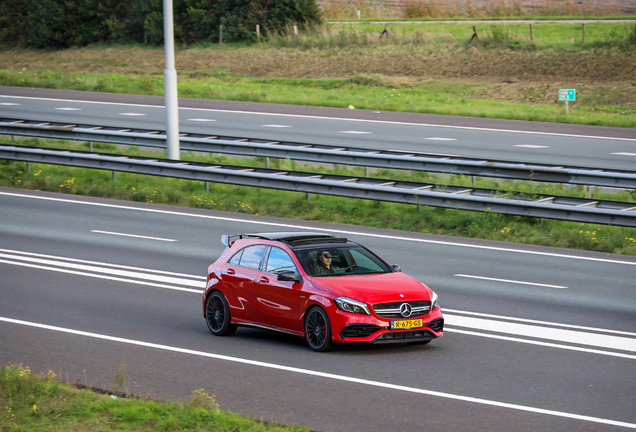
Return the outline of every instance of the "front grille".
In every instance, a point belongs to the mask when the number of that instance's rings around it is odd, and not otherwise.
[[[358,338],[367,337],[380,330],[380,327],[376,325],[360,324],[353,324],[348,326],[347,326],[342,330],[340,334],[341,338]]]
[[[414,318],[426,315],[430,309],[430,301],[409,301],[396,302],[386,303],[373,305],[374,312],[381,318]],[[409,304],[412,310],[411,316],[405,317],[400,313],[400,307],[405,303]]]

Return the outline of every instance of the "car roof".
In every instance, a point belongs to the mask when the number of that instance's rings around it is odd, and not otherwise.
[[[339,238],[329,234],[312,232],[269,232],[267,233],[254,233],[234,235],[230,237],[238,237],[241,239],[252,238],[283,242],[294,246],[302,244],[324,243],[343,242],[347,242],[347,238]]]

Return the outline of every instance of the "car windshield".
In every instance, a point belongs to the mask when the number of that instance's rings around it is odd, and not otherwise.
[[[322,247],[317,247],[298,249],[294,251],[305,272],[310,276],[317,277],[342,276],[368,274],[389,273],[394,271],[374,254],[362,247],[357,245],[346,244],[344,245],[330,245]]]

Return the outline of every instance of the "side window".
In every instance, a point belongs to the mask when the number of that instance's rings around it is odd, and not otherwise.
[[[276,274],[280,273],[282,271],[296,271],[296,267],[291,257],[285,251],[281,249],[276,247],[272,247],[269,255],[267,263],[266,272]]]
[[[242,249],[233,256],[228,262],[230,264],[235,265],[239,265],[241,257],[243,253],[244,249]]]
[[[258,270],[263,256],[266,249],[266,245],[256,245],[254,246],[250,246],[244,249],[242,256],[240,259],[240,266],[252,269]]]

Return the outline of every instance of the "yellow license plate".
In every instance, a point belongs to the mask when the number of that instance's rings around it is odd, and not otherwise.
[[[422,327],[423,325],[423,320],[421,319],[415,319],[413,320],[409,320],[391,321],[391,329],[406,329]]]

